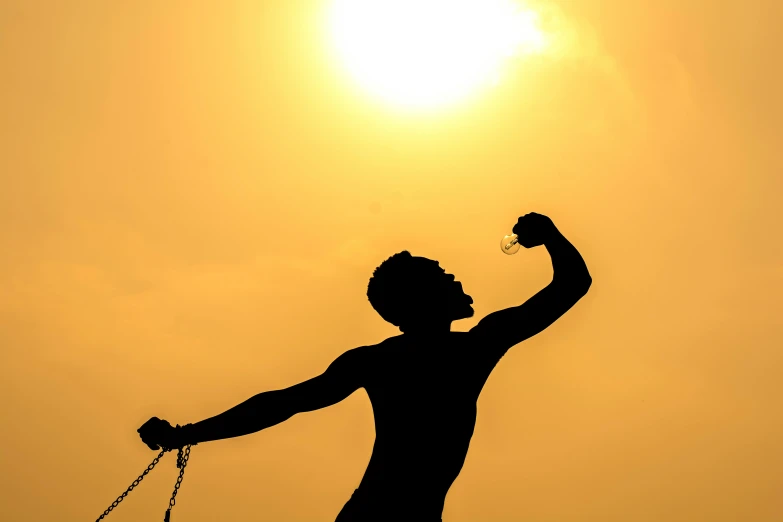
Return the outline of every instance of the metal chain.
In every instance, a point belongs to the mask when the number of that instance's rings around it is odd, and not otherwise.
[[[164,449],[158,454],[152,462],[136,480],[128,487],[126,491],[121,494],[100,516],[95,522],[99,522],[106,516],[126,497],[128,493],[134,489],[155,466],[165,453],[168,450]]]
[[[184,448],[186,449],[178,448],[177,466],[180,470],[170,501],[168,511],[172,510],[177,500],[175,499],[182,482],[186,465],[189,457],[191,446],[189,445]]]
[[[164,518],[164,522],[169,522],[170,518],[170,513],[176,502],[176,496],[183,480],[185,467],[189,458],[191,445],[188,445],[184,448],[178,448],[177,466],[180,470],[169,505]],[[154,467],[166,452],[171,451],[169,448],[164,448],[144,471],[104,512],[95,522],[99,522],[105,517],[126,497],[129,492],[133,490]]]

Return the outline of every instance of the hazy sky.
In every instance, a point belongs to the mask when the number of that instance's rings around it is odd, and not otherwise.
[[[67,1],[6,0],[0,4],[0,373],[2,401],[0,519],[11,521],[93,521],[155,457],[139,440],[135,429],[153,415],[183,424],[217,414],[261,391],[286,387],[319,374],[341,352],[400,333],[376,314],[365,298],[367,280],[380,261],[401,250],[439,260],[475,299],[476,316],[453,326],[466,331],[488,312],[521,303],[549,282],[552,269],[544,249],[503,256],[497,244],[521,215],[533,211],[548,214],[585,257],[594,281],[588,296],[549,330],[509,351],[484,388],[473,442],[462,473],[448,493],[444,522],[768,522],[783,520],[783,383],[783,249],[781,245],[783,178],[783,74],[780,1],[528,2],[558,45],[534,58],[514,60],[498,85],[443,113],[407,114],[361,93],[328,53],[324,25],[327,2]],[[370,456],[374,434],[370,402],[361,390],[333,408],[301,415],[259,434],[195,446],[172,519],[190,522],[222,520],[332,521],[357,486]],[[114,522],[162,518],[178,471],[170,454],[107,519]]]

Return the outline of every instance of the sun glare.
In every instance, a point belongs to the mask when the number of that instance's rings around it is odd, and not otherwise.
[[[329,19],[332,42],[340,60],[357,82],[374,95],[399,106],[418,109],[439,108],[462,100],[482,86],[499,82],[503,62],[516,55],[540,52],[545,46],[545,37],[538,27],[535,12],[523,9],[514,0],[334,0]]]

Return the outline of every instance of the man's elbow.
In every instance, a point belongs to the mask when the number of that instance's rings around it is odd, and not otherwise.
[[[561,294],[567,294],[574,297],[576,300],[580,299],[585,295],[586,295],[592,283],[592,279],[588,273],[583,276],[558,280],[557,278],[553,281],[560,290]]]
[[[566,292],[570,298],[569,300],[574,302],[578,301],[587,294],[592,283],[592,278],[588,275],[577,279],[573,279],[563,286],[565,294]]]
[[[575,285],[575,287],[580,299],[586,295],[592,283],[592,278],[588,273],[582,280]]]

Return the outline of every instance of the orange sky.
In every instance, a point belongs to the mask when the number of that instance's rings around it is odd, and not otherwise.
[[[324,2],[127,2],[10,0],[0,4],[0,388],[3,400],[1,512],[3,520],[93,521],[155,456],[138,439],[135,429],[153,414],[181,424],[217,414],[259,392],[288,386],[318,374],[341,352],[398,334],[366,302],[365,287],[375,265],[402,249],[439,260],[475,299],[476,316],[453,326],[466,331],[488,312],[521,303],[549,281],[551,266],[542,248],[503,257],[497,244],[523,213],[547,213],[581,251],[595,280],[588,296],[549,330],[512,350],[496,368],[480,400],[477,426],[465,467],[447,497],[443,521],[619,522],[770,521],[783,519],[783,421],[781,373],[783,262],[781,243],[783,80],[779,27],[781,2],[712,2],[528,1],[529,6],[551,13],[562,44],[558,51],[513,64],[499,86],[437,117],[404,114],[360,94],[324,51]],[[172,519],[185,522],[224,520],[331,521],[357,486],[369,458],[374,434],[369,399],[362,390],[330,409],[301,415],[259,434],[195,446]],[[163,517],[177,471],[169,454],[108,519],[117,522]]]

